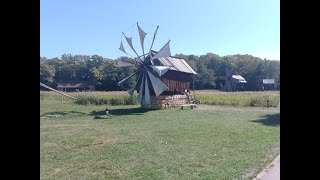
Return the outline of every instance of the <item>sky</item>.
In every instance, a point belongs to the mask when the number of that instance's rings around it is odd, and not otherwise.
[[[64,54],[81,55],[99,55],[107,58],[114,59],[126,55],[119,50],[121,40],[128,54],[134,55],[121,32],[124,32],[127,37],[132,37],[133,45],[139,55],[143,55],[136,23],[147,33],[144,44],[145,52],[149,50],[155,29],[159,25],[155,41],[152,49],[158,51],[170,39],[171,54],[202,55],[212,53],[222,56],[238,54],[247,54],[271,60],[280,60],[280,0],[165,0],[118,0],[114,1],[108,0],[40,0],[40,56],[49,58],[60,57]]]

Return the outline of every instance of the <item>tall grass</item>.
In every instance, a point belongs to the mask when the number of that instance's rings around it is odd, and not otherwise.
[[[75,103],[83,105],[110,105],[114,106],[121,105],[134,105],[138,103],[136,100],[135,96],[121,95],[117,96],[109,96],[101,97],[93,95],[89,95],[91,96],[79,96]]]
[[[200,100],[202,104],[215,105],[231,106],[248,107],[267,107],[269,102],[269,107],[279,107],[280,103],[280,91],[260,91],[252,92],[254,91],[240,92],[226,92],[207,90],[199,90],[195,92],[195,99]],[[73,101],[77,104],[84,105],[110,105],[114,106],[121,105],[135,105],[139,103],[136,99],[136,93],[131,98],[126,91],[95,92],[68,92],[67,94],[77,98],[77,100],[74,100],[56,93],[54,92],[48,92],[40,91],[40,100],[61,101]]]
[[[67,92],[66,94],[70,95],[77,98],[77,100],[74,100],[54,92],[50,92],[40,91],[40,100],[61,101],[73,101],[77,104],[84,105],[110,105],[114,106],[121,105],[134,105],[139,103],[136,100],[136,95],[135,93],[131,98],[126,91],[121,91],[99,92]]]
[[[250,91],[244,92],[229,92],[211,91],[205,90],[207,91],[196,91],[195,94],[196,99],[202,101],[200,102],[204,104],[215,105],[232,106],[253,107],[267,107],[269,103],[269,107],[278,107],[280,104],[280,92],[278,91],[264,91],[248,92]]]

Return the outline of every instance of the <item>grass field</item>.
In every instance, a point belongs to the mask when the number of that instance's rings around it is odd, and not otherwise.
[[[58,94],[58,98],[40,98],[40,179],[47,179],[251,179],[268,163],[279,153],[280,137],[280,112],[279,107],[264,108],[260,107],[238,107],[199,105],[198,108],[190,110],[171,109],[148,111],[140,109],[138,105],[118,106],[98,106],[94,105],[86,106],[76,104],[72,101],[64,97],[64,101]],[[111,116],[104,115],[105,107],[109,109]]]
[[[210,90],[196,90],[195,93],[192,90],[192,93],[198,101],[200,99],[202,104],[215,105],[229,106],[248,107],[267,107],[269,104],[269,107],[280,107],[280,91],[260,91],[252,92],[254,91],[236,92],[225,92]],[[136,92],[131,98],[126,91],[112,91],[110,92],[69,92],[68,94],[77,98],[76,104],[89,105],[135,105],[139,104],[136,100]],[[68,98],[60,95],[54,92],[48,92],[40,91],[40,100],[71,100]]]
[[[280,105],[280,91],[259,91],[253,92],[255,91],[233,92],[225,92],[209,90],[197,90],[196,92],[195,90],[195,95],[196,99],[200,99],[203,104],[214,105],[232,106],[247,107],[267,107],[267,101],[269,101],[269,107],[279,107]]]

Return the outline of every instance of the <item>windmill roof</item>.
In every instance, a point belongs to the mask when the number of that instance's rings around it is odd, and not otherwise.
[[[232,75],[232,78],[239,80],[239,82],[244,83],[246,83],[246,80],[240,75]]]
[[[197,74],[188,64],[185,60],[181,58],[173,57],[169,56],[171,57],[164,57],[158,58],[158,59],[162,65],[167,66],[171,66],[170,69],[170,70],[184,72],[186,73]]]

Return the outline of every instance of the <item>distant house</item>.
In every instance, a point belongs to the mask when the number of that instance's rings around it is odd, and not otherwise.
[[[58,83],[57,89],[60,91],[69,92],[86,91],[95,91],[95,82],[89,81],[70,81],[66,82],[62,82]]]
[[[265,90],[275,90],[275,86],[276,87],[274,79],[263,79],[262,85],[262,89]]]

